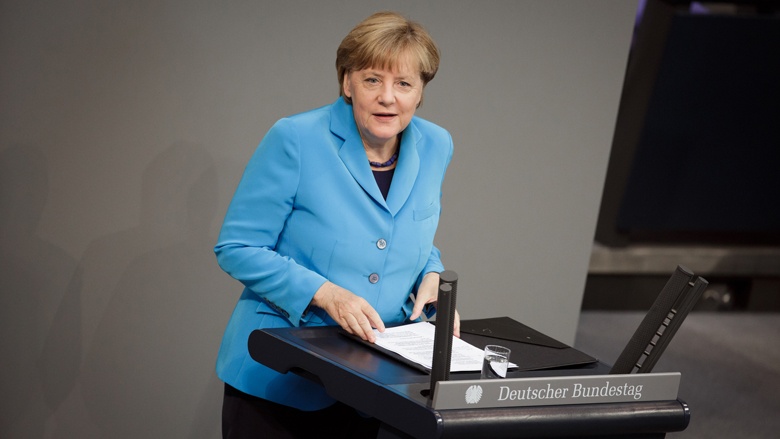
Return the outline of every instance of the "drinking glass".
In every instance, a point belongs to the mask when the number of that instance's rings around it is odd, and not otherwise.
[[[484,350],[483,364],[481,374],[482,379],[506,378],[509,363],[510,349],[499,345],[487,345]]]

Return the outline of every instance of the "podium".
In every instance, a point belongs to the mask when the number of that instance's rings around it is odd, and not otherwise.
[[[545,437],[568,438],[602,437],[617,438],[664,438],[667,432],[683,431],[689,423],[690,413],[687,404],[678,399],[665,401],[464,409],[435,410],[424,393],[430,388],[430,375],[366,346],[348,336],[338,327],[256,329],[249,337],[248,348],[253,359],[281,373],[296,373],[321,383],[332,397],[382,422],[378,437],[383,439],[418,438],[540,438]],[[594,360],[588,363],[543,370],[523,371],[510,371],[507,378],[559,376],[602,375],[609,373],[610,366]],[[471,334],[461,334],[464,340],[479,347],[490,342],[501,344],[507,341]],[[450,374],[450,381],[479,379],[479,372]]]

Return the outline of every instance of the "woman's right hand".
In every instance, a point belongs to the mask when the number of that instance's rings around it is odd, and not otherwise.
[[[333,320],[337,322],[344,330],[351,334],[373,343],[376,338],[372,328],[376,328],[380,332],[384,332],[385,327],[378,313],[365,299],[327,280],[316,292],[312,300],[312,305],[316,306],[325,310]]]

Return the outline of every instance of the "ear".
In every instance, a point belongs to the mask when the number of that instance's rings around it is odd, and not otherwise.
[[[350,99],[351,99],[351,81],[350,74],[349,72],[345,72],[342,82],[342,89],[343,95]]]

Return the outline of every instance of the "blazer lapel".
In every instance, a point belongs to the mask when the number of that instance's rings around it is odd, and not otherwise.
[[[417,149],[417,145],[421,137],[421,135],[414,123],[414,118],[404,131],[402,137],[399,156],[388,195],[387,205],[391,213],[395,216],[400,210],[406,202],[410,195],[420,170],[420,161]]]
[[[331,108],[331,132],[345,140],[339,150],[338,154],[348,170],[356,181],[370,197],[387,210],[387,205],[378,187],[368,163],[367,157],[355,123],[351,105],[347,103],[340,97]]]

